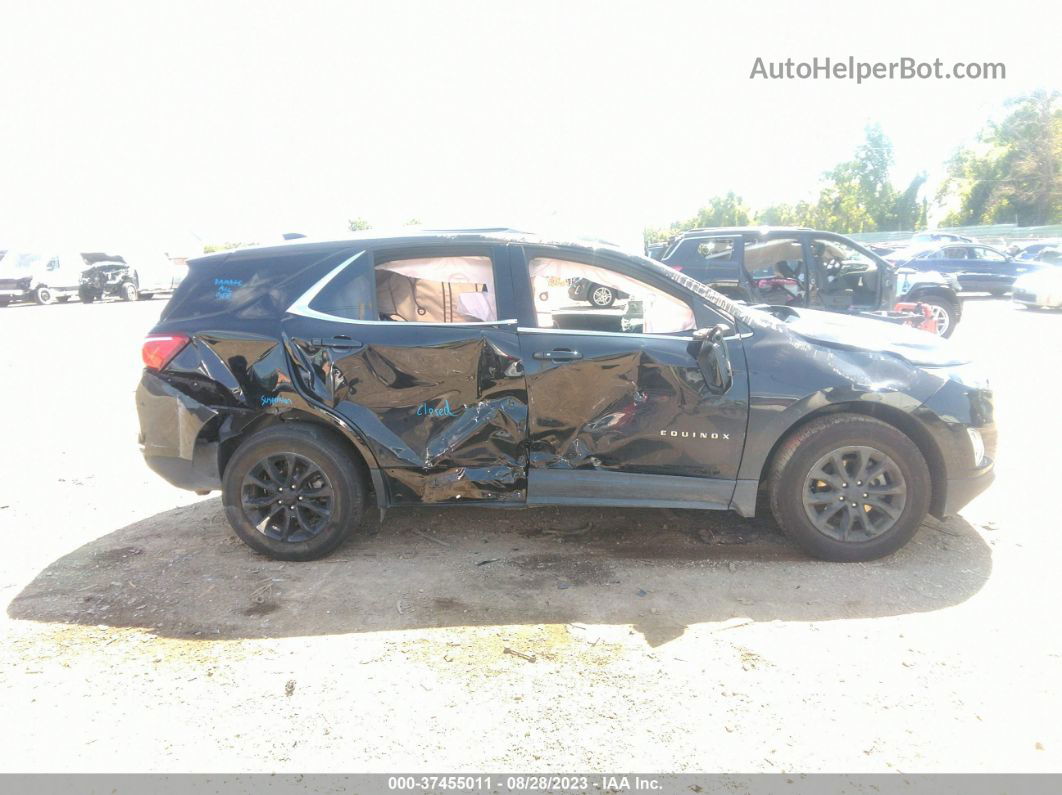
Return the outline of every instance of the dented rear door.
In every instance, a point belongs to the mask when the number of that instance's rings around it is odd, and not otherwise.
[[[498,322],[434,323],[381,321],[375,307],[374,252],[365,251],[332,275],[335,284],[355,298],[345,302],[353,306],[363,293],[365,306],[352,312],[357,319],[337,317],[316,307],[312,298],[292,308],[283,321],[285,338],[299,390],[352,427],[364,438],[383,474],[388,504],[449,503],[472,501],[519,503],[526,501],[527,455],[527,390],[512,311],[505,246],[461,246],[453,255],[490,256],[494,269]]]

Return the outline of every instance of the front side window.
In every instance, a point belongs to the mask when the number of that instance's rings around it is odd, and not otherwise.
[[[980,247],[974,249],[976,259],[993,262],[1001,262],[1005,261],[1005,257],[1000,253],[988,248]]]
[[[821,290],[827,293],[847,293],[850,289],[857,304],[872,301],[878,285],[879,276],[877,263],[873,258],[854,247],[839,240],[827,239],[818,239],[811,242],[812,254],[822,279]]]
[[[672,334],[691,330],[696,327],[693,309],[688,303],[640,280],[606,268],[574,261],[549,257],[535,257],[530,260],[529,269],[538,327],[627,333]]]
[[[720,264],[734,261],[735,238],[718,237],[720,238],[710,238],[698,244],[698,254],[709,264]]]

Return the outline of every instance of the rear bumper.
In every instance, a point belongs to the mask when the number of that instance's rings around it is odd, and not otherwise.
[[[989,465],[972,477],[948,479],[947,494],[943,515],[953,515],[957,513],[976,497],[988,488],[995,479],[994,464]]]
[[[221,487],[218,459],[219,446],[215,429],[219,420],[218,412],[198,402],[177,390],[151,372],[145,372],[136,393],[136,402],[141,430],[139,442],[142,452],[149,467],[173,485],[188,490],[213,490]]]

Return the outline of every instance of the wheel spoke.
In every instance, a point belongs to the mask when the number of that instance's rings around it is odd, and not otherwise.
[[[834,452],[830,458],[832,464],[838,477],[842,478],[846,482],[848,478],[848,475],[842,455],[838,452]]]
[[[267,458],[263,463],[265,470],[268,475],[278,486],[283,487],[285,484],[285,480],[276,467],[275,461],[271,458]]]
[[[253,471],[246,476],[248,481],[265,490],[275,493],[276,491],[276,485],[265,480],[264,480]]]
[[[822,492],[809,494],[805,498],[806,502],[813,505],[821,505],[830,504],[838,502],[838,497],[835,492],[829,491],[831,492]]]
[[[241,500],[245,506],[256,508],[263,508],[278,503],[275,494],[273,495],[258,497],[245,497]]]
[[[816,514],[813,521],[819,528],[825,530],[828,526],[829,520],[833,518],[841,509],[845,507],[845,504],[838,501],[832,507]]]
[[[866,486],[866,492],[874,496],[885,496],[902,494],[906,493],[906,488],[898,484],[888,484],[883,486]]]
[[[298,524],[307,534],[311,535],[315,534],[315,530],[304,520],[303,513],[297,508],[294,513]]]
[[[842,505],[845,509],[842,515],[838,530],[840,532],[842,540],[848,540],[852,522],[852,509],[847,505]]]
[[[319,515],[327,517],[331,514],[330,506],[320,506],[311,501],[305,501],[300,504],[301,506],[310,510]]]

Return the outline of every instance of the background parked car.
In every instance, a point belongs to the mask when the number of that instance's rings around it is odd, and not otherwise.
[[[64,301],[77,294],[81,275],[88,264],[84,255],[77,252],[43,252],[8,250],[0,262],[0,306],[6,306],[14,300],[32,300],[40,304],[48,304],[57,300]]]
[[[777,305],[803,306],[850,314],[870,314],[879,318],[935,330],[941,335],[949,337],[962,315],[957,282],[939,274],[899,268],[843,235],[803,228],[764,228],[694,229],[673,238],[666,245],[646,247],[653,257],[736,300]],[[916,305],[922,304],[931,319],[924,321]]]
[[[126,300],[148,299],[157,293],[170,293],[180,284],[187,270],[187,265],[178,265],[163,257],[149,257],[137,258],[132,265],[120,257],[112,260],[97,262],[82,273],[78,294],[83,302],[90,303],[108,296],[114,296]]]
[[[595,283],[587,279],[578,278],[571,281],[568,290],[568,297],[574,301],[585,301],[598,308],[609,308],[618,300],[627,299],[627,294],[611,287]]]
[[[1029,269],[1026,263],[1017,261],[995,248],[982,244],[963,244],[945,243],[906,249],[896,252],[887,259],[900,266],[906,266],[920,271],[929,270],[955,275],[963,291],[986,292],[999,296],[1009,291],[1018,275]]]
[[[1041,254],[1047,251],[1057,251],[1062,244],[1062,239],[1057,238],[1041,240],[1019,247],[1013,252],[1008,251],[1015,260],[1022,261],[1036,261],[1042,259]]]
[[[1020,276],[1015,280],[1012,291],[1012,301],[1033,310],[1043,308],[1062,309],[1062,248],[1051,248],[1040,251],[1040,261],[1043,265]]]

